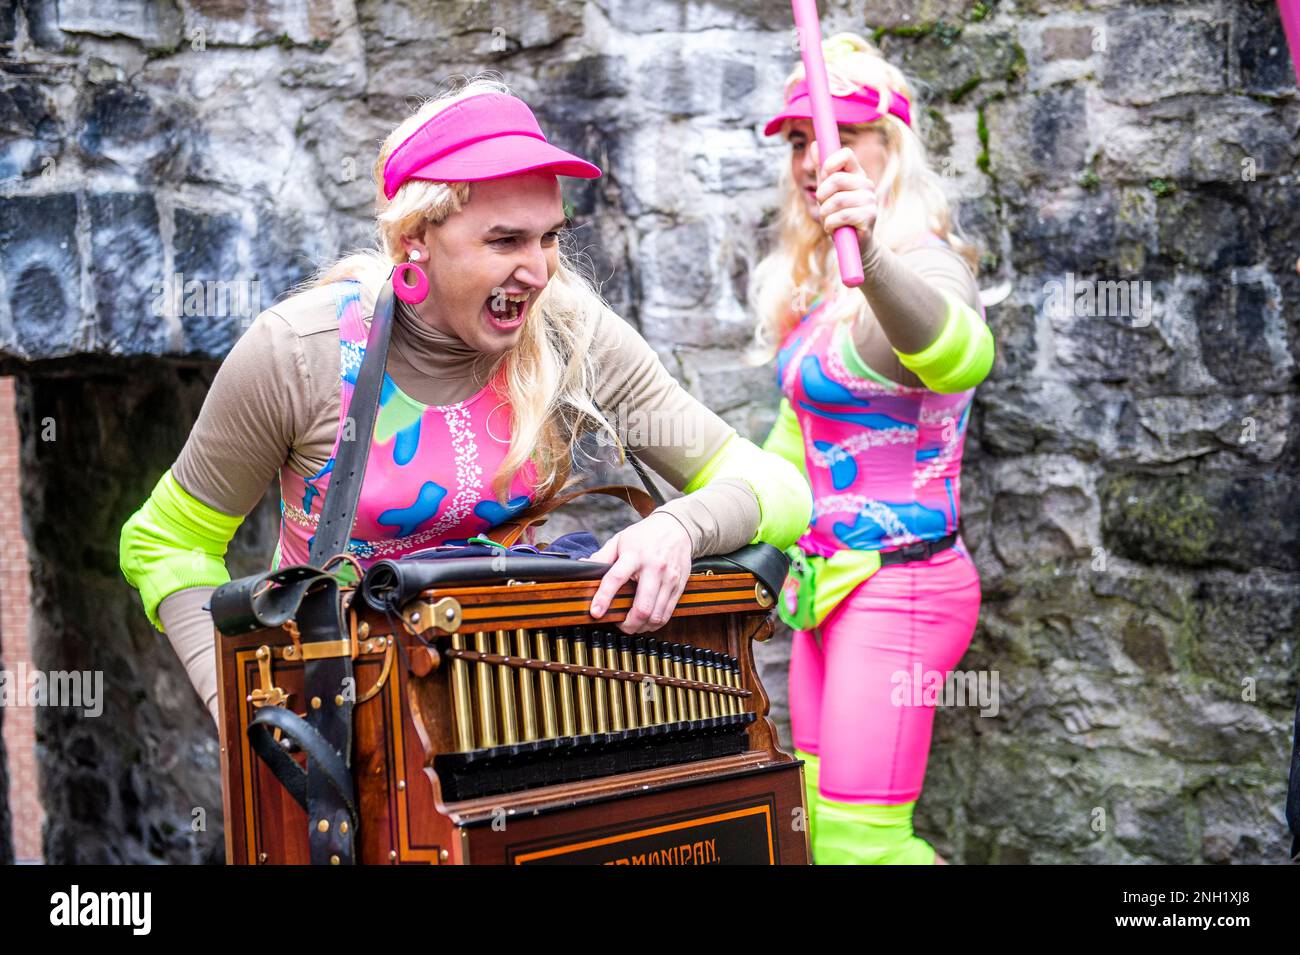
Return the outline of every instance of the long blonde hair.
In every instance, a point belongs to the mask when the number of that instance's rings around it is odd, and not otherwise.
[[[791,179],[788,167],[783,167],[777,245],[754,269],[750,299],[755,302],[759,320],[755,335],[757,361],[770,361],[781,342],[818,295],[826,291],[838,293],[832,316],[839,321],[853,321],[866,307],[866,298],[859,289],[849,289],[841,283],[832,240],[806,210],[805,201]],[[946,240],[975,271],[978,267],[977,249],[961,236],[937,174],[929,167],[926,148],[917,132],[890,113],[856,128],[880,130],[884,137],[887,160],[876,189],[879,204],[873,239],[891,249],[902,248],[931,232]],[[912,89],[901,71],[886,61],[875,46],[857,34],[840,33],[822,43],[831,94],[842,95],[869,85],[882,93],[881,109],[887,109],[894,92],[911,101],[914,126],[922,114]],[[802,62],[786,77],[785,95],[806,76]]]
[[[537,299],[517,345],[496,359],[492,378],[502,384],[511,409],[511,445],[492,483],[499,502],[505,503],[514,474],[531,460],[538,478],[535,502],[556,493],[568,479],[572,457],[584,430],[605,430],[618,443],[616,434],[593,401],[595,372],[591,346],[603,311],[609,309],[592,284],[561,248],[557,270]],[[481,74],[426,101],[384,139],[374,166],[378,237],[381,248],[356,251],[320,270],[308,284],[314,287],[353,278],[375,295],[395,264],[405,261],[400,236],[421,232],[426,225],[438,226],[472,199],[472,183],[407,180],[389,201],[383,194],[383,168],[392,150],[431,118],[461,99],[484,93],[514,94],[491,74]]]

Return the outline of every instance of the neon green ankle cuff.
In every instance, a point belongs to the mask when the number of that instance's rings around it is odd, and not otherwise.
[[[912,819],[915,802],[893,805],[844,803],[820,798],[816,811],[817,825],[814,853],[818,864],[844,865],[861,864],[894,864],[929,865],[934,863],[935,850],[927,843],[913,834]]]

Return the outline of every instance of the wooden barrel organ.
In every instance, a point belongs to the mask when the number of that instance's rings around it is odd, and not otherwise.
[[[806,863],[802,765],[779,748],[751,645],[772,635],[772,587],[734,565],[698,562],[669,623],[652,634],[630,637],[616,629],[633,604],[634,584],[625,585],[600,621],[589,616],[599,565],[551,559],[547,579],[524,579],[504,573],[487,583],[481,566],[463,582],[449,569],[435,585],[399,595],[392,586],[375,601],[371,577],[339,592],[348,635],[335,644],[301,644],[293,624],[219,639],[227,858],[231,863],[302,863],[308,860],[308,816],[248,747],[248,726],[258,708],[282,705],[300,713],[333,701],[302,698],[303,655],[334,653],[353,657],[354,695],[352,770],[359,813],[358,861],[365,863],[610,863],[615,864]]]

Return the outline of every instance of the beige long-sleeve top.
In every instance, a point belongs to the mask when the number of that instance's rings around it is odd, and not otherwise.
[[[338,426],[340,405],[339,327],[333,291],[315,287],[263,312],[231,351],[219,371],[187,443],[172,468],[173,477],[194,497],[225,514],[246,514],[256,505],[283,465],[306,478],[317,473],[329,460]],[[679,491],[735,432],[675,381],[643,339],[614,312],[603,310],[592,349],[597,367],[595,402],[613,419],[649,414],[680,427],[629,429],[627,445]],[[399,301],[395,313],[387,371],[401,390],[423,404],[450,404],[472,396],[486,385],[491,371],[491,359],[422,321],[408,304]],[[690,535],[695,556],[731,551],[751,540],[760,519],[758,501],[745,481],[727,478],[662,507],[680,521]],[[362,300],[372,310],[374,299]]]
[[[333,291],[317,287],[291,297],[260,314],[230,352],[218,372],[195,425],[171,472],[189,494],[222,513],[244,516],[254,508],[284,465],[306,478],[325,466],[333,449],[341,404],[339,326]],[[679,491],[736,432],[676,383],[644,340],[614,312],[604,310],[592,345],[598,371],[594,401],[612,419],[635,422],[649,414],[669,427],[630,428],[623,443]],[[456,338],[428,326],[406,303],[397,303],[386,370],[403,392],[424,404],[451,404],[469,397],[487,385],[491,362]],[[678,520],[690,536],[693,556],[730,552],[751,541],[762,517],[754,491],[744,479],[722,478],[658,508]],[[196,587],[173,592],[159,604],[158,615],[194,686],[216,720],[216,669],[210,614],[202,608],[214,588]],[[363,294],[368,320],[375,298]]]

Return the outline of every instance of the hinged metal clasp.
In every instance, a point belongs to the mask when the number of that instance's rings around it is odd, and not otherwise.
[[[262,645],[256,652],[259,674],[259,686],[249,694],[248,699],[256,709],[265,706],[283,706],[287,703],[289,695],[279,687],[274,685],[272,671],[272,654],[269,645]]]
[[[457,632],[461,624],[462,612],[459,602],[451,597],[442,597],[435,601],[417,600],[409,603],[402,609],[402,620],[414,634],[419,634],[433,628],[448,634]]]

